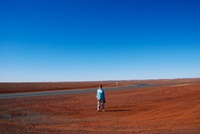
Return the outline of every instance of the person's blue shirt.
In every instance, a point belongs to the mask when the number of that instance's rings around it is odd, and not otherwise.
[[[104,90],[99,88],[98,90],[97,88],[97,95],[96,96],[98,100],[100,100],[103,99],[101,100],[105,99],[105,97]]]

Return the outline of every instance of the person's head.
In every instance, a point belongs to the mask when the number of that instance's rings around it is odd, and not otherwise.
[[[99,87],[101,90],[103,86],[101,85]]]

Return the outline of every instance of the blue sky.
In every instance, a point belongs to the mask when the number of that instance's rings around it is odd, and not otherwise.
[[[197,0],[133,0],[90,0],[86,1],[80,0],[6,0],[0,1],[0,82],[56,81],[84,81],[107,80],[155,79],[174,78],[189,78],[200,77],[200,7],[200,2]]]

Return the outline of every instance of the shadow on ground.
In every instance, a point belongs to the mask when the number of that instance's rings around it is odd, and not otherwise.
[[[117,110],[106,110],[106,112],[121,112],[132,111],[129,109],[120,109],[122,110],[119,109]]]

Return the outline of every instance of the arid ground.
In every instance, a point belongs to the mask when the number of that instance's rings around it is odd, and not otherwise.
[[[115,82],[105,84],[106,102],[106,112],[96,112],[96,96],[95,92],[85,93],[81,93],[62,95],[35,97],[14,98],[0,99],[0,133],[4,134],[11,133],[40,133],[44,134],[53,133],[70,134],[85,133],[106,134],[139,133],[152,134],[157,133],[168,134],[172,133],[177,134],[196,134],[200,132],[200,79],[180,79],[176,80],[138,81],[125,81],[124,84],[118,83],[122,85],[150,83],[157,84],[168,83],[169,85],[133,89],[115,90],[110,91],[106,90],[107,87],[115,86]],[[12,86],[13,83],[0,83],[1,93],[21,92],[26,91],[24,92],[32,91],[30,88],[20,89],[21,84],[18,88],[16,83],[14,83],[16,87],[11,90],[6,86]],[[101,84],[101,82],[92,82],[91,86],[88,81],[85,88],[94,87],[98,88],[98,84]],[[84,84],[82,83],[79,85],[75,83],[76,87],[66,88],[67,84],[59,89],[74,89],[78,88],[81,89]],[[47,86],[41,91],[52,90],[54,89]],[[34,87],[34,91],[40,91],[37,87]],[[30,83],[26,83],[26,87],[30,87]],[[52,85],[57,83],[51,83]]]

